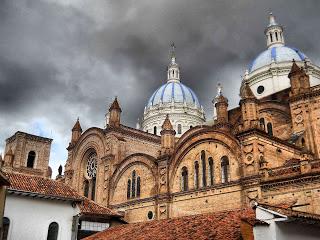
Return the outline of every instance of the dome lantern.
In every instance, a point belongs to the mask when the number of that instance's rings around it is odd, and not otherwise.
[[[267,47],[270,48],[276,46],[283,46],[285,45],[283,33],[283,27],[276,22],[275,17],[272,13],[273,12],[270,12],[269,17],[269,23],[265,30],[265,34],[267,39]]]
[[[175,46],[173,42],[171,45],[171,54],[170,52],[171,61],[168,67],[167,74],[167,80],[168,82],[173,81],[180,81],[180,71],[179,66],[176,62]]]

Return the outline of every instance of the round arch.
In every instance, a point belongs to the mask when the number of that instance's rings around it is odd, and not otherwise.
[[[241,148],[239,142],[233,136],[226,132],[221,131],[207,128],[202,128],[195,131],[182,141],[177,143],[177,150],[174,156],[171,160],[171,163],[169,167],[169,188],[172,189],[175,177],[177,173],[178,168],[180,164],[188,152],[189,152],[195,147],[201,144],[211,142],[218,144],[220,144],[229,150],[238,162],[239,167],[240,166],[241,152]]]

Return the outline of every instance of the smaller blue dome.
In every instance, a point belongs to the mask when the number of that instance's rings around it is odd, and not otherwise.
[[[271,64],[272,61],[276,62],[280,62],[291,61],[294,59],[297,61],[304,61],[306,57],[304,53],[303,53],[299,50],[298,49],[285,46],[276,46],[278,47],[273,47],[266,50],[261,53],[253,60],[249,66],[249,72],[251,72],[261,67]]]
[[[200,107],[200,104],[198,99],[196,95],[191,89],[180,82],[178,81],[168,81],[168,82],[157,89],[152,95],[149,100],[147,104],[147,107],[153,106],[159,104],[160,102],[164,103],[168,103],[172,101],[180,103],[194,104],[198,107]]]

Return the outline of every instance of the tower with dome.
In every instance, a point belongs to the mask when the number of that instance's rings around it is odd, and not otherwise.
[[[236,210],[250,206],[255,201],[271,204],[290,204],[292,208],[310,213],[320,214],[320,124],[320,100],[319,67],[308,59],[301,51],[285,45],[283,28],[275,21],[275,17],[270,13],[269,23],[265,31],[268,47],[252,61],[242,81],[239,105],[231,110],[228,105],[228,99],[219,85],[218,94],[212,94],[216,118],[205,121],[205,114],[194,92],[182,83],[180,69],[176,61],[175,48],[171,52],[171,60],[167,73],[167,82],[156,90],[151,96],[145,108],[141,129],[127,126],[121,122],[121,113],[127,110],[121,107],[121,96],[115,99],[108,110],[106,128],[90,127],[83,132],[78,120],[71,135],[64,175],[58,178],[82,194],[100,204],[123,212],[125,220],[131,223],[220,211]],[[13,146],[12,151],[6,154],[4,161],[8,169],[15,169],[12,160],[17,153]],[[233,89],[236,94],[240,89]]]
[[[248,83],[257,98],[262,98],[290,87],[290,81],[288,77],[292,64],[292,60],[295,60],[298,66],[302,66],[305,67],[306,72],[310,77],[310,81],[311,87],[320,83],[320,68],[311,61],[303,52],[296,48],[287,46],[285,43],[285,39],[284,28],[279,24],[277,22],[274,15],[270,12],[269,17],[269,22],[264,32],[266,40],[267,49],[260,53],[249,65],[244,75],[244,83]]]
[[[172,125],[176,132],[176,136],[179,137],[190,128],[205,123],[205,113],[194,91],[181,82],[181,77],[180,68],[176,60],[175,45],[172,43],[171,56],[171,60],[167,70],[167,79],[166,83],[158,88],[150,97],[144,110],[142,125],[142,129],[147,132],[160,135],[161,127],[165,119],[167,114],[169,114]]]

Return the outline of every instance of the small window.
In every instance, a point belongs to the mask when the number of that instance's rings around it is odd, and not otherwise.
[[[3,240],[7,240],[8,239],[8,235],[10,224],[10,219],[6,217],[4,217],[3,220]]]
[[[140,178],[138,175],[137,180],[137,195],[136,193],[137,197],[140,197]]]
[[[190,129],[194,126],[190,125]]]
[[[153,219],[153,212],[151,211],[149,211],[147,215],[147,216],[149,220]]]
[[[258,86],[257,91],[258,94],[262,94],[263,93],[265,89],[264,90],[264,86]]]
[[[182,191],[188,191],[188,171],[187,167],[184,166],[182,169],[182,173],[181,171],[182,177]]]
[[[195,182],[194,186],[196,190],[197,189],[199,188],[199,164],[197,160],[195,163],[195,173],[194,177],[195,175],[194,184]]]
[[[96,187],[96,179],[94,176],[91,181],[92,181],[91,197],[91,200],[95,201],[95,197]]]
[[[58,223],[54,222],[50,223],[48,230],[47,240],[56,240],[58,239],[58,235],[59,227]]]
[[[229,182],[229,160],[227,156],[223,156],[221,159],[221,179],[222,183],[226,183]]]
[[[269,136],[273,136],[273,128],[271,123],[269,122],[267,125],[267,132]]]
[[[131,193],[131,181],[132,180],[128,179],[127,186],[127,199],[130,199]]]
[[[305,147],[305,139],[303,138],[302,137],[301,142],[302,147]]]
[[[156,136],[157,132],[157,128],[158,127],[154,126],[154,133]]]
[[[205,187],[206,187],[207,183],[206,185],[206,155],[204,150],[201,151],[201,156],[202,172],[202,186]]]
[[[27,167],[29,168],[33,168],[34,166],[34,165],[36,154],[34,151],[30,151],[28,155],[27,162]]]
[[[178,134],[181,134],[182,132],[182,128],[181,124],[178,124],[178,128],[177,131],[178,129]]]
[[[209,169],[210,183],[211,187],[214,183],[214,165],[212,157],[209,157]]]
[[[89,182],[90,181],[86,180],[84,182],[84,196],[87,197],[89,196]]]
[[[134,198],[136,197],[136,173],[135,169],[132,173],[132,191],[131,195],[133,199]]]
[[[278,41],[278,33],[276,32],[275,31],[276,41]]]
[[[272,32],[271,34],[270,32],[270,38],[271,44],[273,41]]]

